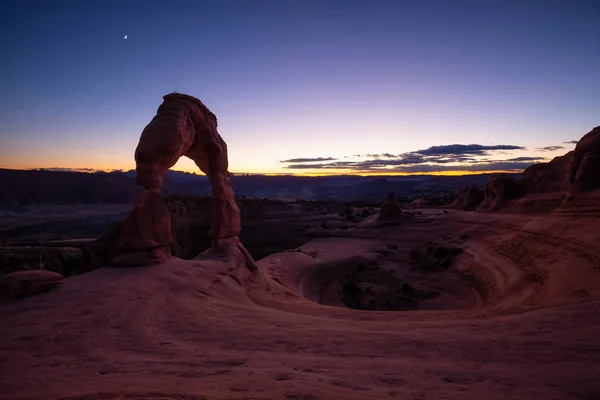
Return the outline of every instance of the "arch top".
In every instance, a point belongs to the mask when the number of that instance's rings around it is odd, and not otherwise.
[[[192,103],[200,108],[204,113],[209,115],[216,120],[218,119],[215,114],[211,112],[209,108],[197,98],[193,96],[185,94],[173,92],[163,96],[163,101],[187,101]]]

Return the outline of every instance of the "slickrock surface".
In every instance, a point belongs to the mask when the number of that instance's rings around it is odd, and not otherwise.
[[[50,292],[0,304],[0,399],[48,399],[408,399],[592,399],[600,397],[600,325],[596,322],[600,311],[600,232],[596,229],[598,221],[587,213],[541,216],[453,211],[445,214],[424,210],[423,215],[396,226],[369,225],[346,230],[347,237],[314,240],[296,251],[275,254],[258,261],[258,271],[250,272],[242,254],[232,251],[228,257],[210,253],[190,261],[173,258],[161,264],[140,268],[105,268],[64,280],[62,287]],[[371,311],[347,309],[342,300],[348,272],[361,267],[364,280],[386,273],[422,292],[438,291],[438,297],[419,300],[412,311]],[[425,273],[412,268],[409,261],[410,250],[442,245],[464,248],[448,271]]]

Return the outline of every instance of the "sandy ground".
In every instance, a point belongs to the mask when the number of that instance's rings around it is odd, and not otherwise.
[[[105,268],[65,280],[62,289],[0,305],[0,399],[304,399],[600,399],[600,220],[596,214],[568,213],[544,216],[449,211],[446,215],[436,209],[410,221],[384,226],[368,220],[339,237],[318,239],[301,246],[301,251],[278,253],[259,261],[260,273],[254,273],[241,285],[224,262],[173,259],[161,265],[141,268]],[[441,298],[422,305],[422,310],[393,312],[350,310],[340,302],[340,280],[351,265],[374,260],[416,286],[425,285],[439,289]],[[408,253],[414,248],[441,244],[464,247],[451,271],[427,276],[418,274],[408,268]],[[380,250],[391,244],[399,247],[385,256]]]

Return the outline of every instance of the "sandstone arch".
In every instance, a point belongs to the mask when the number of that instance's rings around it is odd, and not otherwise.
[[[172,93],[164,96],[155,116],[142,132],[135,154],[137,178],[136,183],[145,189],[138,198],[138,202],[125,222],[119,246],[121,255],[114,261],[125,265],[159,262],[169,256],[172,242],[170,219],[160,191],[167,171],[183,156],[189,157],[210,180],[215,201],[215,207],[211,229],[212,251],[218,251],[236,244],[247,254],[237,239],[241,229],[240,220],[240,212],[235,200],[228,170],[227,145],[218,133],[216,116],[197,98],[184,94]]]

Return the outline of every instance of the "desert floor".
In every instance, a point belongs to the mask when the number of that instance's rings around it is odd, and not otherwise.
[[[600,399],[600,217],[592,213],[557,213],[544,216],[498,213],[423,210],[418,216],[393,224],[381,224],[371,218],[330,238],[317,238],[294,251],[274,254],[259,261],[260,274],[233,270],[221,259],[171,260],[157,266],[134,268],[105,268],[66,279],[61,289],[0,304],[0,398],[5,399],[367,399]],[[370,262],[417,288],[437,290],[439,297],[422,301],[415,311],[377,311],[351,310],[342,303],[342,282],[349,270]],[[423,273],[410,268],[409,251],[430,246],[457,246],[464,249],[448,272]]]

